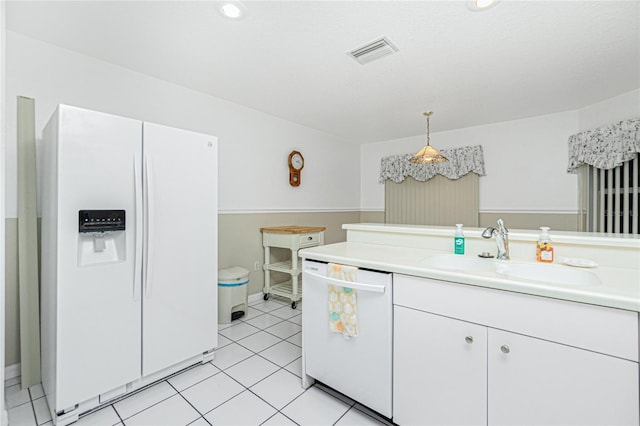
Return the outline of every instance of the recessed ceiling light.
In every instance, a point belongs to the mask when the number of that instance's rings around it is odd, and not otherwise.
[[[241,1],[235,0],[228,0],[219,2],[219,10],[222,15],[228,18],[237,20],[245,17],[247,13],[247,8]]]
[[[467,6],[470,10],[475,11],[479,11],[488,9],[496,5],[499,1],[500,0],[470,0],[467,2]]]

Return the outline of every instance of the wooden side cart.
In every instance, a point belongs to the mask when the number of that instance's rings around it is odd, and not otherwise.
[[[265,273],[263,295],[264,300],[268,300],[271,294],[291,299],[291,308],[295,309],[302,296],[299,277],[301,271],[301,260],[298,255],[298,249],[324,245],[324,232],[327,227],[281,226],[279,227],[267,227],[259,229],[263,235],[264,259],[263,269]],[[272,247],[289,249],[291,253],[290,259],[271,264],[271,254],[270,250]],[[271,278],[271,271],[281,272],[290,276],[288,280],[273,284]]]

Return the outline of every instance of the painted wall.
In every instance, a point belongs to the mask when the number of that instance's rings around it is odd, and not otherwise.
[[[63,103],[215,135],[219,137],[219,207],[221,212],[248,211],[275,211],[355,210],[359,209],[360,173],[358,165],[359,147],[337,137],[235,104],[137,73],[8,31],[7,35],[6,158],[6,197],[7,217],[16,217],[16,150],[15,139],[16,95],[22,95],[36,99],[36,129],[38,138],[57,104]],[[301,151],[305,158],[301,187],[294,188],[288,184],[287,156],[294,149]]]
[[[522,120],[510,121],[431,134],[431,144],[439,149],[482,144],[484,154],[486,175],[479,180],[479,208],[481,212],[502,211],[518,212],[523,211],[538,211],[575,212],[577,208],[577,177],[566,173],[566,139],[577,127],[577,112],[565,112]],[[370,144],[361,146],[362,178],[362,208],[368,210],[384,208],[384,185],[378,182],[380,158],[387,155],[411,153],[417,151],[425,142],[425,135]],[[432,123],[437,120],[437,111],[432,118]]]
[[[627,119],[640,118],[640,88],[620,95],[583,108],[578,111],[578,132],[592,129],[604,125]]]
[[[449,131],[431,134],[431,144],[438,148],[449,148],[470,145],[483,145],[486,175],[479,180],[480,199],[479,204],[481,217],[501,213],[517,215],[577,215],[577,176],[566,172],[567,160],[567,139],[571,134],[621,120],[640,117],[640,90],[635,90],[578,110]],[[382,211],[384,207],[384,185],[378,182],[380,160],[383,156],[416,152],[425,142],[425,135],[381,142],[361,146],[361,208],[365,211]],[[576,222],[571,218],[566,220],[560,219],[558,223],[569,225]],[[432,123],[437,120],[437,111],[432,118]]]
[[[262,261],[259,227],[281,224],[327,225],[326,242],[335,242],[344,239],[341,223],[383,220],[384,188],[378,181],[379,163],[382,156],[416,151],[424,142],[424,135],[357,147],[337,137],[125,69],[8,31],[6,41],[6,96],[2,96],[4,109],[6,149],[4,178],[6,186],[7,231],[6,258],[10,259],[5,270],[7,305],[16,314],[17,281],[13,267],[16,249],[15,237],[16,195],[15,96],[20,95],[36,98],[37,136],[59,102],[216,135],[220,141],[219,195],[220,207],[220,267],[239,265],[251,270],[255,260]],[[567,215],[576,213],[577,187],[575,176],[566,174],[566,138],[577,131],[620,119],[620,115],[640,116],[638,102],[639,90],[578,110],[527,119],[432,134],[433,144],[439,148],[483,144],[488,176],[480,178],[480,199],[481,221],[497,212]],[[294,148],[306,156],[301,188],[293,188],[288,185],[287,155]],[[17,361],[17,320],[13,316],[6,321],[6,362],[9,366]],[[262,289],[262,275],[252,270],[250,294]],[[546,159],[533,161],[543,151]]]
[[[249,294],[261,292],[264,280],[260,272],[253,271],[254,261],[263,262],[260,227],[291,224],[327,226],[326,242],[344,241],[345,235],[341,228],[342,223],[358,221],[360,192],[359,147],[335,136],[293,123],[246,107],[209,96],[8,31],[7,36],[7,93],[3,96],[6,122],[6,168],[5,172],[7,219],[3,221],[7,228],[6,251],[7,266],[3,272],[7,287],[6,291],[5,364],[10,365],[19,362],[17,257],[16,135],[16,96],[21,95],[36,99],[36,133],[39,146],[43,127],[58,104],[63,103],[215,135],[219,137],[219,266],[223,268],[237,265],[252,270]],[[300,187],[294,188],[288,184],[288,155],[293,149],[301,151],[305,158]]]

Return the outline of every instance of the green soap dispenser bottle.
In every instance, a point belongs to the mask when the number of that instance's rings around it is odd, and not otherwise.
[[[465,241],[463,231],[463,224],[456,224],[456,232],[454,238],[454,254],[464,255],[465,251]]]

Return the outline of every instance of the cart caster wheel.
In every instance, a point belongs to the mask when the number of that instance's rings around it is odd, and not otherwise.
[[[269,294],[264,294],[263,296],[263,300],[267,301],[269,298]]]
[[[292,309],[296,309],[297,305],[297,301],[296,303],[295,301],[291,303],[291,307]]]

